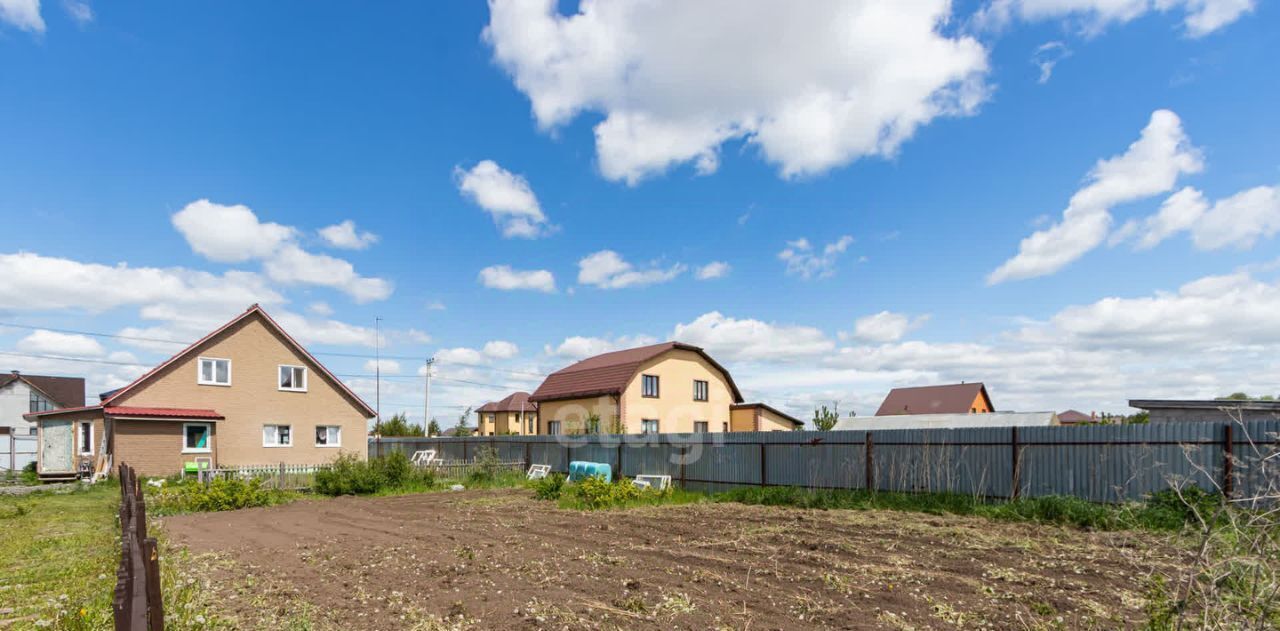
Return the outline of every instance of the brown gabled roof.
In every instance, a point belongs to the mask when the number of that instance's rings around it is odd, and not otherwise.
[[[615,394],[621,394],[643,363],[672,350],[685,350],[697,353],[723,374],[731,390],[735,402],[742,402],[743,398],[729,372],[707,354],[702,348],[678,342],[666,342],[658,344],[606,353],[587,358],[549,375],[529,398],[534,402]]]
[[[743,403],[735,404],[730,406],[731,410],[760,408],[766,410],[791,422],[797,426],[801,426],[805,423],[803,421],[762,402],[755,403]]]
[[[122,388],[104,394],[100,405],[106,408],[123,396],[160,373],[169,366],[193,353],[209,341],[252,315],[259,315],[270,329],[278,333],[286,343],[297,351],[343,393],[356,408],[365,413],[366,418],[373,418],[376,414],[375,410],[349,388],[294,339],[256,303],[241,314],[176,354]]]
[[[880,416],[910,414],[956,414],[969,413],[976,398],[981,394],[986,401],[989,409],[995,411],[983,384],[979,382],[948,385],[896,388],[889,393],[875,415]]]
[[[77,377],[63,377],[32,375],[26,375],[15,371],[0,376],[0,389],[18,380],[26,383],[55,404],[62,408],[85,406],[85,379]]]
[[[537,404],[529,400],[530,394],[522,391],[518,391],[498,401],[489,402],[476,409],[477,413],[500,412],[522,412],[537,411]]]
[[[1091,416],[1075,410],[1071,409],[1058,414],[1059,422],[1063,424],[1080,423],[1089,422],[1095,420]]]

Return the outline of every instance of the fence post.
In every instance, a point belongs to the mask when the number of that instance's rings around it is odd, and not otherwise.
[[[1223,480],[1222,487],[1224,499],[1231,500],[1233,493],[1233,421],[1228,421],[1224,429],[1223,448]]]
[[[766,468],[766,449],[765,442],[761,441],[759,444],[760,476],[760,484],[762,487],[767,486]]]
[[[874,441],[872,432],[868,431],[864,433],[865,454],[864,458],[865,462],[865,479],[866,489],[870,492],[874,493],[875,489],[873,455],[874,451]]]
[[[571,451],[570,446],[568,442],[566,442],[564,448],[565,446],[565,452],[566,474],[570,473]]]
[[[1010,440],[1011,450],[1011,490],[1010,495],[1011,499],[1017,499],[1020,494],[1020,450],[1018,436],[1018,429],[1016,426],[1011,428],[1011,436]]]
[[[147,618],[149,631],[164,631],[163,601],[161,590],[161,580],[158,556],[158,549],[157,540],[153,538],[148,538],[143,541],[144,570],[147,584]]]
[[[686,464],[688,452],[688,447],[687,443],[682,445],[680,464],[680,474],[681,488],[684,489],[686,485]],[[669,440],[668,444],[671,444]]]
[[[465,462],[467,459],[467,453],[468,439],[464,438],[462,440],[462,460]]]
[[[278,474],[277,489],[283,489],[285,485],[285,475],[286,473],[285,468],[285,463],[281,462],[278,467]]]
[[[524,451],[524,468],[526,472],[530,469],[531,465],[531,444],[526,441]]]

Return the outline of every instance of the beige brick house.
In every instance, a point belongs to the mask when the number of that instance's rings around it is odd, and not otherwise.
[[[367,456],[366,422],[376,413],[278,325],[260,306],[254,305],[240,315],[123,388],[103,394],[98,405],[41,412],[25,415],[38,424],[38,471],[45,479],[108,471],[115,463],[129,463],[145,476],[177,474],[186,463],[207,457],[215,465],[325,464],[341,453]]]
[[[529,400],[529,393],[521,391],[512,394],[500,400],[489,402],[477,408],[477,435],[483,436],[504,435],[531,435],[537,433],[537,405]]]
[[[603,433],[711,433],[737,431],[765,431],[797,428],[802,422],[762,404],[744,404],[742,396],[728,371],[699,347],[677,341],[607,353],[585,359],[549,375],[529,398],[538,405],[538,434]]]

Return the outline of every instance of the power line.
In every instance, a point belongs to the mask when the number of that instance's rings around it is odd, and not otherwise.
[[[184,342],[168,339],[124,335],[71,329],[67,329],[5,322],[0,322],[0,327],[9,327],[30,330],[44,330],[53,332],[131,341],[189,346],[191,342]],[[441,360],[446,364],[540,378],[545,378],[545,374],[501,368],[479,364],[455,361]],[[372,355],[331,351],[312,351],[313,355],[340,357],[362,359],[379,359],[378,354]],[[381,355],[380,359],[389,359],[418,362],[423,360],[422,357],[391,355]]]

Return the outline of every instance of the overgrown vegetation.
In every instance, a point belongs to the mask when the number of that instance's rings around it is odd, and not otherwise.
[[[590,476],[574,483],[567,483],[563,475],[554,472],[546,478],[528,483],[534,492],[535,499],[556,501],[561,508],[581,510],[595,510],[630,507],[689,503],[706,499],[704,494],[674,489],[639,488],[628,478],[619,478],[610,483],[601,477]]]
[[[834,409],[829,409],[825,404],[820,407],[815,409],[812,421],[816,430],[821,431],[828,431],[832,429],[839,420],[838,411]]]
[[[202,483],[193,478],[187,478],[164,486],[148,494],[147,500],[149,513],[157,516],[193,512],[214,512],[275,505],[292,501],[298,497],[298,493],[265,487],[260,479],[247,480],[219,478],[207,483]]]
[[[349,495],[365,495],[381,493],[402,493],[431,490],[436,487],[437,480],[434,472],[416,468],[402,452],[393,452],[387,455],[363,460],[351,454],[345,454],[336,459],[330,469],[317,471],[315,475],[314,492],[330,496]]]

